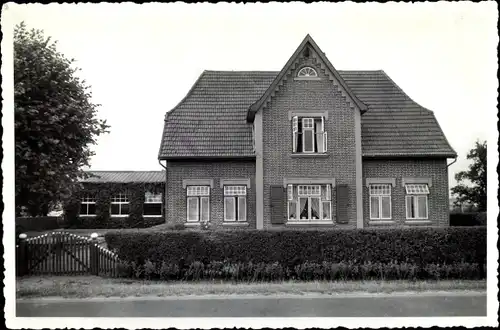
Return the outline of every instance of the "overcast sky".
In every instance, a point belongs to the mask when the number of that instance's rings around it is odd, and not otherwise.
[[[29,28],[43,29],[47,35],[58,41],[58,49],[68,57],[76,59],[82,76],[92,88],[94,102],[101,104],[99,117],[107,120],[111,128],[109,134],[99,138],[91,164],[93,170],[160,170],[157,157],[165,112],[171,110],[186,94],[203,70],[280,70],[308,32],[338,70],[383,70],[415,101],[434,112],[449,141],[458,154],[458,161],[450,167],[450,186],[454,185],[453,173],[467,167],[466,154],[477,139],[490,139],[489,151],[495,153],[497,137],[497,26],[498,11],[495,3],[442,3],[354,4],[240,4],[91,4],[9,5],[8,11],[14,23],[24,21]]]

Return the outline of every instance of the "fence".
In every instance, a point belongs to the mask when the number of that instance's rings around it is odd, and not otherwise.
[[[67,232],[53,232],[49,234],[46,234],[31,238],[26,238],[26,234],[20,234],[20,238],[16,251],[16,271],[18,276],[29,275],[97,275],[116,277],[119,260],[116,254],[109,250],[98,245],[96,233],[89,237],[78,236]]]

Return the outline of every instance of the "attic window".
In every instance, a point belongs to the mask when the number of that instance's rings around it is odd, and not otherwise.
[[[297,75],[299,77],[316,77],[318,76],[316,70],[315,70],[311,67],[305,67],[301,69],[300,70]]]

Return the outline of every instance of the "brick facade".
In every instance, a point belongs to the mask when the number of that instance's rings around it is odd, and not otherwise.
[[[186,189],[183,188],[183,180],[188,179],[213,179],[213,187],[210,193],[210,226],[215,229],[230,228],[255,228],[255,223],[256,219],[255,212],[255,160],[227,161],[179,161],[169,160],[167,166],[166,220],[167,224],[185,224],[187,215]],[[237,227],[229,225],[224,225],[224,205],[223,190],[220,186],[220,179],[250,179],[250,188],[247,188],[247,218],[248,226],[241,227]]]
[[[284,227],[284,225],[271,225],[270,196],[270,186],[283,184],[283,178],[299,178],[320,177],[335,178],[337,184],[347,184],[349,193],[349,205],[348,209],[349,223],[339,226],[344,227],[356,227],[356,188],[355,173],[356,169],[355,126],[355,111],[360,111],[351,107],[339,89],[338,85],[330,80],[324,68],[312,55],[309,59],[299,58],[297,66],[287,74],[287,78],[266,107],[262,110],[263,160],[263,191],[264,207],[263,214],[264,228],[277,227]],[[328,133],[328,143],[327,156],[299,157],[292,156],[292,133],[291,122],[288,114],[289,110],[300,111],[321,112],[328,111],[328,118],[325,122],[325,129]],[[295,79],[297,71],[304,66],[312,66],[317,70],[320,80],[299,80]],[[332,216],[335,222],[335,192],[332,197]]]
[[[448,226],[449,224],[448,201],[449,197],[447,164],[446,159],[404,159],[398,160],[394,159],[386,160],[388,159],[371,160],[363,159],[363,193],[364,225],[368,227],[373,226],[403,226],[407,225]],[[430,192],[428,196],[428,223],[424,222],[417,224],[406,221],[405,206],[405,199],[406,193],[405,189],[402,185],[402,179],[411,177],[424,178],[430,178],[433,185],[429,188]],[[378,224],[374,221],[370,221],[369,198],[369,192],[366,183],[366,178],[395,178],[395,185],[392,189],[392,220],[395,223]]]

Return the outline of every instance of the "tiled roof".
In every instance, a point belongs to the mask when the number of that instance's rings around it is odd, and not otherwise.
[[[93,176],[85,179],[80,180],[80,182],[89,183],[104,183],[108,182],[121,183],[146,183],[165,182],[165,171],[88,171],[85,172]]]
[[[254,156],[252,149],[252,125],[246,122],[247,110],[262,96],[279,72],[239,71],[205,71],[179,105],[166,115],[163,138],[159,154],[160,159],[180,157],[245,157]],[[368,110],[362,116],[362,150],[364,156],[431,156],[454,157],[457,155],[447,141],[432,111],[425,109],[412,100],[382,71],[337,71],[360,101],[368,106]]]
[[[165,116],[165,123],[164,134],[159,157],[193,156],[200,157],[253,157],[252,136],[252,125],[247,123],[246,118],[248,109],[265,91],[276,76],[276,72],[262,72],[204,71],[184,100]]]

